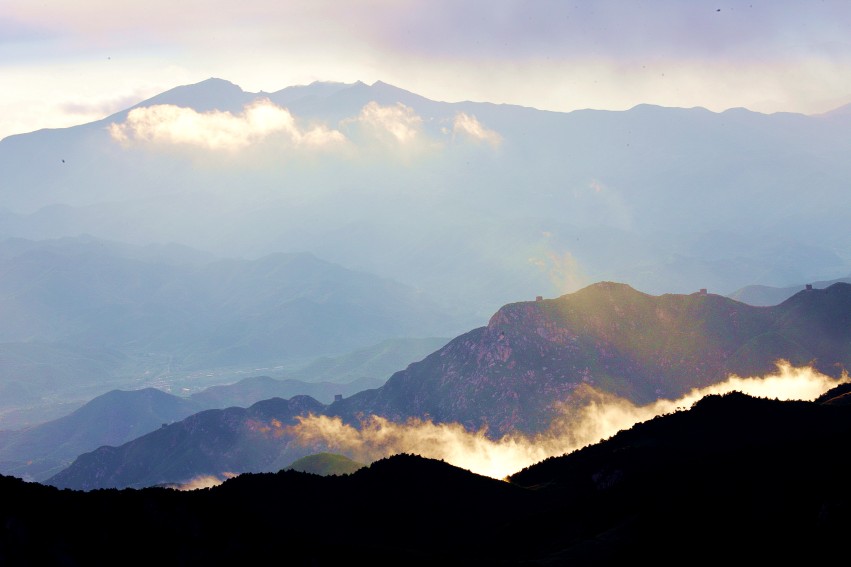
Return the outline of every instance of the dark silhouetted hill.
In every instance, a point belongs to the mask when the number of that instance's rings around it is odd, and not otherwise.
[[[308,455],[296,460],[289,466],[284,469],[316,474],[323,476],[350,474],[368,465],[357,462],[342,455],[330,453],[318,453],[320,454]]]

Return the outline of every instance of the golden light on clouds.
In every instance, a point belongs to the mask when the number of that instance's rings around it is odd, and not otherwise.
[[[343,423],[340,418],[314,415],[301,418],[299,423],[288,430],[298,443],[308,446],[322,446],[325,450],[341,453],[361,462],[369,462],[398,453],[415,453],[428,458],[441,459],[454,465],[493,478],[502,479],[548,457],[566,454],[608,438],[636,424],[661,415],[689,409],[693,403],[707,395],[739,391],[753,396],[786,400],[812,400],[836,385],[849,381],[847,375],[838,381],[807,367],[794,367],[781,360],[776,373],[762,377],[731,377],[722,383],[692,391],[677,400],[662,400],[640,407],[627,400],[586,388],[579,392],[584,403],[579,410],[565,410],[545,432],[535,436],[507,435],[497,440],[488,439],[485,430],[470,432],[457,423],[437,424],[427,420],[411,419],[404,423],[395,423],[383,418],[372,416],[364,420],[358,428]]]

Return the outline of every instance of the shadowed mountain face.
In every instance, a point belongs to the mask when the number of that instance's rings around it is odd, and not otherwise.
[[[439,351],[395,374],[382,388],[361,393],[331,405],[328,412],[356,423],[358,414],[376,414],[395,420],[427,416],[439,422],[458,422],[473,430],[487,425],[489,434],[496,437],[515,431],[532,433],[544,430],[582,383],[642,404],[661,398],[676,399],[694,388],[722,382],[732,373],[742,377],[763,375],[774,371],[779,358],[796,365],[812,365],[819,371],[838,378],[851,364],[851,323],[851,284],[836,284],[826,289],[804,291],[776,307],[753,307],[718,295],[706,294],[650,296],[623,284],[600,283],[557,299],[509,304],[496,313],[486,326],[456,338]]]
[[[776,371],[778,358],[796,365],[809,365],[837,379],[851,364],[851,284],[837,284],[825,289],[802,292],[776,307],[752,307],[721,296],[706,294],[649,296],[622,284],[604,282],[560,298],[507,305],[493,316],[488,326],[462,335],[428,357],[393,375],[382,387],[361,392],[326,406],[315,403],[310,412],[340,417],[357,426],[363,416],[378,415],[400,423],[413,416],[441,423],[459,423],[472,432],[487,426],[487,434],[492,440],[511,433],[532,434],[547,430],[555,418],[577,410],[586,402],[584,385],[643,404],[662,398],[676,399],[693,389],[723,382],[731,375],[760,376]],[[293,414],[269,415],[262,426],[234,409],[203,413],[207,428],[233,440],[224,457],[203,450],[209,436],[200,433],[191,419],[117,447],[107,447],[83,456],[47,483],[76,488],[147,486],[154,482],[177,482],[196,474],[272,470],[306,454],[327,450],[319,441],[296,442],[296,433],[280,424],[292,422]],[[164,432],[188,439],[181,449],[188,455],[204,452],[203,466],[179,469],[180,478],[173,477],[174,444]],[[241,433],[254,427],[268,432],[263,441],[266,458],[257,460],[230,455],[253,454],[254,439]]]
[[[713,561],[742,560],[805,564],[828,564],[851,526],[851,504],[845,488],[851,465],[846,447],[851,440],[851,414],[847,405],[768,400],[735,393],[704,398],[690,409],[658,417],[574,453],[547,460],[516,473],[503,483],[436,461],[401,453],[347,475],[326,477],[293,471],[241,475],[213,488],[186,493],[156,487],[137,490],[76,492],[0,477],[0,563],[17,565],[25,560],[93,564],[113,559],[110,546],[133,546],[141,532],[158,534],[136,550],[137,559],[169,563],[171,557],[194,563],[259,561],[286,548],[288,561],[318,565],[339,565],[342,561],[362,560],[379,565],[622,565],[631,561],[680,566],[685,557]],[[838,391],[824,397],[836,400]]]

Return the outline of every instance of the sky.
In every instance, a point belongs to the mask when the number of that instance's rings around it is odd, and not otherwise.
[[[228,80],[250,92],[271,91],[318,81],[389,83],[435,100],[509,103],[562,112],[586,108],[624,110],[643,103],[686,108],[701,106],[717,112],[738,106],[761,112],[823,113],[851,102],[851,3],[846,0],[689,0],[554,1],[550,0],[286,0],[147,0],[142,4],[105,0],[0,0],[0,138],[43,128],[59,128],[97,120],[171,88],[216,77]]]

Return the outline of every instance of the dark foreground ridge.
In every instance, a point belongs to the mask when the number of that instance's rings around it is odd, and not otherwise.
[[[843,384],[815,402],[785,402],[750,397],[739,393],[704,398],[689,410],[658,417],[583,450],[524,469],[505,482],[483,477],[439,461],[403,454],[381,460],[352,474],[326,477],[294,471],[244,474],[213,488],[184,492],[165,488],[71,491],[0,476],[0,565],[92,565],[114,563],[121,554],[159,565],[242,564],[275,558],[289,565],[334,565],[364,562],[374,565],[611,565],[642,561],[675,565],[693,559],[818,564],[840,551],[851,524],[851,499],[846,488],[851,468],[851,408],[844,401],[848,386]]]

